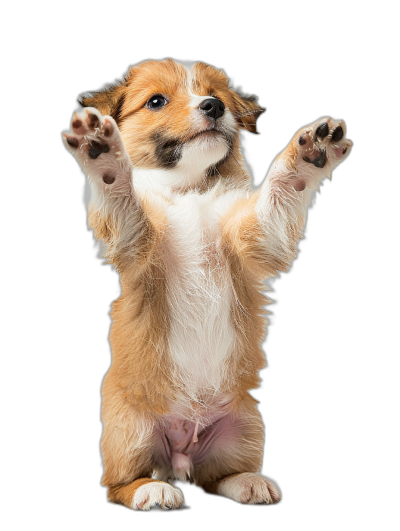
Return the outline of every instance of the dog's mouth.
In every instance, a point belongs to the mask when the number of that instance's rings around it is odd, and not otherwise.
[[[225,136],[224,132],[214,127],[210,128],[204,129],[201,131],[197,132],[188,138],[186,142],[190,142],[194,140],[202,138],[204,139],[219,138],[217,137],[225,138]]]

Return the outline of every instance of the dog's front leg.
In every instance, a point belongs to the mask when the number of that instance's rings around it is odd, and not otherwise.
[[[140,204],[140,200],[134,191],[132,184],[132,176],[133,166],[127,154],[117,125],[111,116],[102,116],[96,108],[87,108],[79,114],[74,114],[71,125],[71,132],[63,134],[64,142],[67,148],[77,160],[87,176],[91,186],[91,200],[89,206],[89,221],[95,232],[96,237],[101,239],[108,245],[107,256],[114,262],[113,258],[120,257],[123,250],[135,247],[135,242],[144,232],[147,221]]]
[[[260,224],[267,240],[268,257],[276,264],[276,270],[286,270],[297,253],[297,243],[302,234],[309,205],[314,191],[318,189],[320,181],[325,177],[330,177],[334,168],[348,156],[352,144],[350,140],[345,139],[345,127],[344,122],[335,121],[330,118],[324,118],[307,127],[300,130],[294,137],[288,146],[275,160],[265,181],[261,186],[260,195],[256,205],[256,210]]]

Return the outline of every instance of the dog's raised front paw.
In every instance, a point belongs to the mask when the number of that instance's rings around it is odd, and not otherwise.
[[[62,135],[67,148],[76,158],[90,179],[96,179],[103,188],[111,190],[126,186],[130,181],[131,163],[124,147],[117,125],[111,116],[103,117],[96,108],[86,108],[80,113],[74,113],[71,125],[71,131]]]
[[[351,141],[344,138],[345,134],[345,123],[342,121],[335,121],[331,118],[324,118],[302,131],[298,138],[298,143],[300,147],[299,151],[300,157],[306,162],[313,165],[317,168],[324,168],[328,162],[336,166],[352,145]]]
[[[290,170],[289,183],[297,191],[301,192],[307,187],[313,189],[318,189],[319,183],[323,177],[330,177],[334,168],[348,156],[353,142],[345,138],[345,125],[344,121],[336,121],[331,118],[324,118],[317,121],[313,124],[302,129],[297,133],[291,143],[289,150],[285,151],[288,155],[286,159],[286,167]]]

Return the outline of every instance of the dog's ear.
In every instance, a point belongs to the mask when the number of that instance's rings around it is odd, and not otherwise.
[[[237,91],[231,90],[231,95],[234,102],[234,110],[233,114],[240,127],[246,130],[258,134],[256,124],[257,119],[266,109],[258,105],[257,101],[257,97],[253,95],[249,96],[243,94]]]
[[[114,118],[117,124],[120,117],[126,89],[126,81],[113,85],[109,85],[102,90],[83,94],[78,101],[82,107],[95,107],[103,116],[108,115]]]

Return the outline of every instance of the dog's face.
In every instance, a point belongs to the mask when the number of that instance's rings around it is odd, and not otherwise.
[[[256,102],[254,97],[244,97],[229,87],[229,81],[223,72],[203,63],[195,63],[190,69],[171,60],[159,61],[149,61],[132,68],[123,83],[82,99],[83,106],[95,106],[103,114],[109,114],[116,119],[128,153],[135,167],[141,171],[152,170],[147,174],[166,185],[181,187],[196,185],[210,169],[214,169],[232,154],[239,129],[243,128],[256,133],[256,119],[264,111]]]

